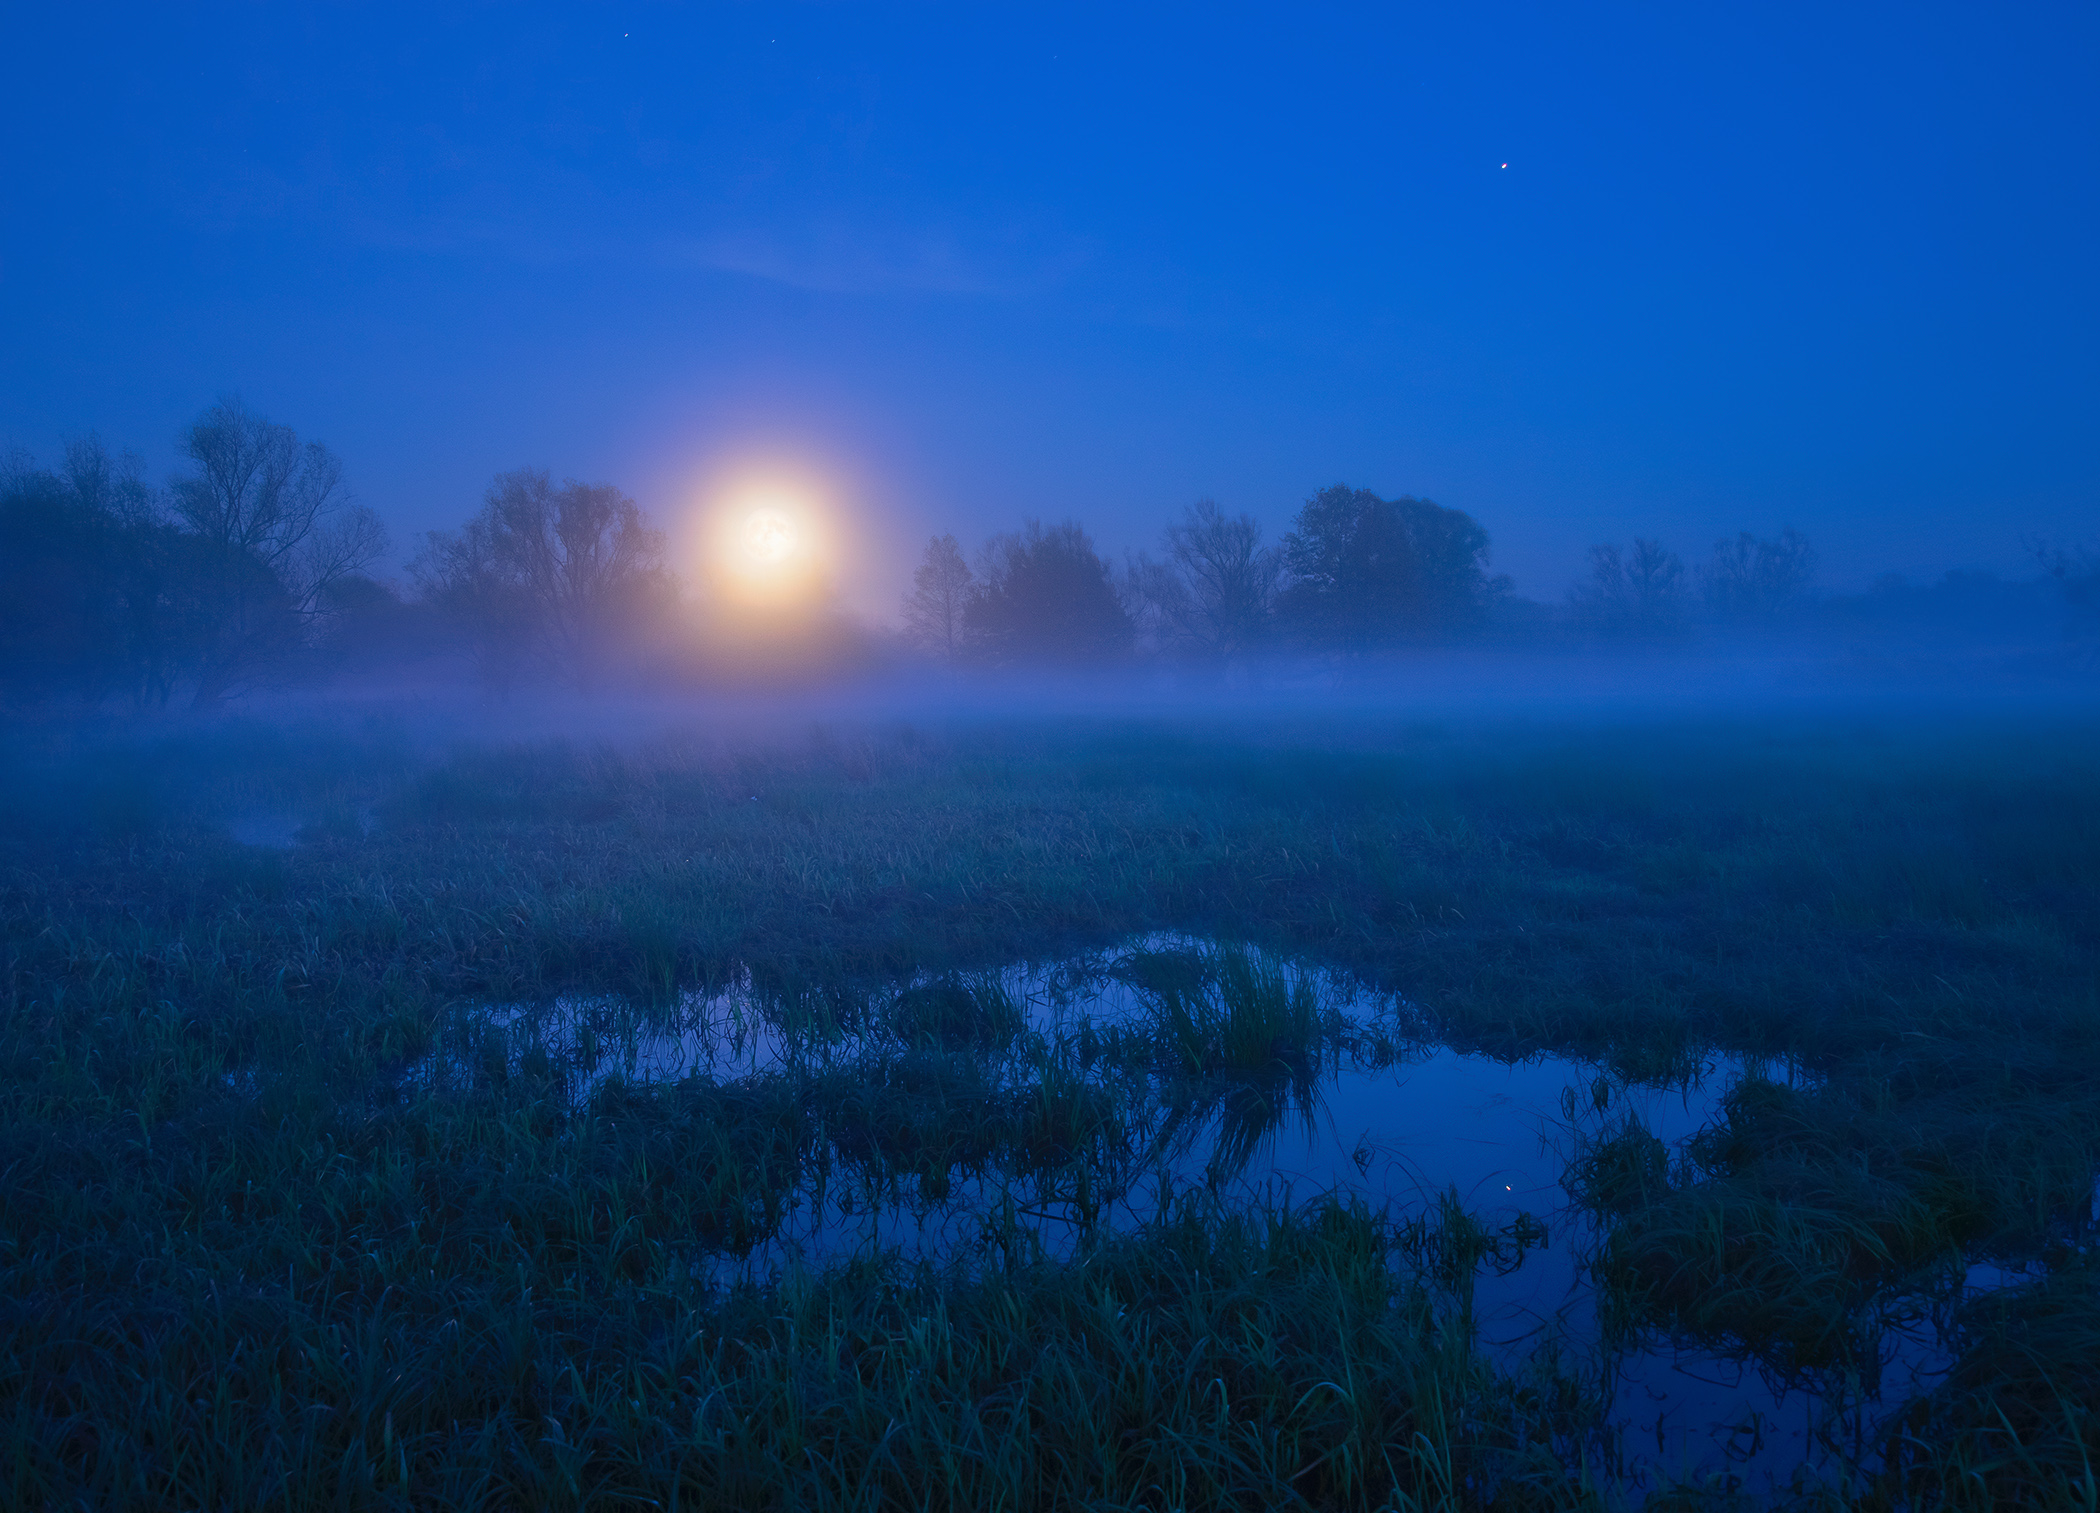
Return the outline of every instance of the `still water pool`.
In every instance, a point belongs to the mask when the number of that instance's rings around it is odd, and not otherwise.
[[[1470,1310],[1482,1343],[1513,1367],[1542,1349],[1592,1377],[1611,1404],[1603,1474],[1632,1496],[1682,1478],[1767,1493],[1802,1472],[1836,1477],[1890,1405],[1927,1386],[1946,1358],[1927,1322],[1886,1330],[1878,1392],[1789,1389],[1725,1341],[1676,1341],[1604,1329],[1588,1263],[1605,1239],[1600,1220],[1570,1197],[1570,1168],[1582,1151],[1633,1123],[1659,1139],[1681,1167],[1687,1140],[1720,1116],[1725,1094],[1747,1076],[1800,1086],[1798,1070],[1717,1052],[1644,1083],[1579,1057],[1539,1055],[1512,1062],[1439,1044],[1417,1006],[1304,964],[1276,961],[1186,936],[1153,935],[1107,950],[845,996],[764,991],[749,975],[651,1010],[600,997],[464,1010],[432,1056],[403,1073],[403,1090],[442,1094],[491,1077],[536,1076],[578,1110],[689,1089],[794,1089],[817,1114],[789,1190],[731,1241],[695,1250],[695,1268],[724,1283],[877,1254],[942,1265],[1017,1241],[1056,1257],[1099,1228],[1133,1230],[1191,1191],[1231,1205],[1291,1205],[1332,1192],[1401,1218],[1456,1203],[1497,1238],[1491,1255],[1450,1304]],[[2005,1280],[1979,1266],[1970,1286]]]

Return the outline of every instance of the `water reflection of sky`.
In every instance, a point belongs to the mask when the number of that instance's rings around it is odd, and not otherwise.
[[[1593,1061],[1542,1055],[1511,1063],[1433,1043],[1411,1004],[1323,976],[1323,996],[1355,1028],[1331,1039],[1311,1077],[1261,1086],[1271,1117],[1236,1121],[1235,1084],[1152,1078],[1155,1098],[1133,1122],[1130,1146],[1089,1191],[1098,1221],[1126,1231],[1157,1215],[1169,1194],[1205,1188],[1227,1203],[1299,1203],[1327,1191],[1356,1196],[1397,1216],[1419,1212],[1448,1192],[1491,1229],[1527,1215],[1544,1222],[1546,1237],[1509,1270],[1482,1268],[1471,1300],[1482,1343],[1512,1366],[1549,1341],[1606,1375],[1630,1489],[1660,1485],[1659,1478],[1734,1478],[1756,1493],[1825,1458],[1816,1435],[1830,1427],[1829,1405],[1802,1391],[1775,1391],[1756,1368],[1704,1350],[1650,1341],[1605,1358],[1583,1260],[1602,1239],[1594,1219],[1572,1205],[1562,1181],[1578,1141],[1635,1120],[1674,1150],[1717,1115],[1724,1093],[1750,1069],[1740,1058],[1714,1056],[1673,1087],[1629,1084]],[[475,1022],[508,1036],[513,1059],[532,1045],[570,1067],[570,1096],[581,1105],[613,1075],[646,1087],[700,1074],[721,1081],[867,1056],[879,1034],[786,1035],[744,978],[711,995],[690,995],[673,1010],[644,1013],[605,998],[476,1011]],[[745,1256],[704,1256],[695,1263],[724,1281],[880,1252],[938,1261],[982,1251],[996,1219],[1018,1215],[1046,1254],[1069,1253],[1083,1231],[1072,1195],[995,1168],[931,1184],[892,1174],[854,1178],[839,1171],[797,1194],[779,1231]],[[1202,949],[1187,937],[1151,936],[1118,951],[1010,967],[994,979],[1022,1010],[1035,1047],[1071,1049],[1083,1027],[1142,1026],[1147,1000],[1116,967],[1129,949]],[[1943,1356],[1928,1329],[1891,1337],[1883,1400],[1892,1403],[1925,1386]],[[406,1079],[438,1087],[467,1070],[472,1057],[440,1052]],[[998,1060],[1011,1088],[1027,1083],[1026,1056],[1011,1052]],[[1787,1080],[1786,1068],[1760,1064],[1759,1074]]]

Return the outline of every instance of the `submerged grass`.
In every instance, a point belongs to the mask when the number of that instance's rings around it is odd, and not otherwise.
[[[1191,1112],[1283,1108],[1328,1031],[1273,958],[1314,956],[1409,997],[1434,1033],[1468,1050],[1591,1054],[1630,1078],[1663,1076],[1711,1046],[1792,1059],[1802,1083],[1744,1083],[1720,1123],[1676,1159],[1617,1124],[1571,1179],[1610,1224],[1596,1270],[1618,1325],[1733,1348],[1782,1375],[1867,1378],[1892,1311],[1953,1304],[1945,1279],[1978,1258],[2026,1267],[2033,1284],[1949,1315],[1953,1373],[1903,1409],[1860,1500],[1880,1507],[2089,1504],[2100,1301],[2090,1268],[2100,1094],[2100,738],[2083,716],[1756,721],[1626,729],[1365,727],[1266,734],[1160,726],[818,737],[790,746],[534,747],[428,756],[389,736],[248,729],[50,756],[13,749],[0,793],[0,1498],[19,1506],[665,1504],[860,1506],[1457,1506],[1570,1501],[1596,1406],[1566,1379],[1500,1376],[1472,1352],[1442,1269],[1529,1242],[1328,1209],[1262,1217],[1192,1209],[1053,1259],[1016,1228],[989,1233],[977,1267],[936,1275],[866,1265],[726,1294],[707,1288],[707,1258],[760,1245],[829,1162],[854,1161],[865,1191],[925,1192],[983,1171],[1073,1198],[1146,1138],[1117,1079],[1167,1063]],[[510,1044],[473,1046],[459,1087],[420,1090],[402,1073],[451,1042],[462,1005],[612,994],[648,1010],[743,973],[782,1030],[814,1040],[884,1022],[892,1048],[820,1079],[602,1087],[580,1108],[565,1068]],[[1164,929],[1246,942],[1206,961],[1139,964],[1158,1011],[1152,1033],[1034,1046],[977,973]],[[225,823],[264,808],[308,821],[288,852],[239,846]]]

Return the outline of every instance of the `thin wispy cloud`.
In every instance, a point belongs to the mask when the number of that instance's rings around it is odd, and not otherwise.
[[[1086,239],[1053,233],[970,236],[948,229],[894,229],[834,222],[811,228],[750,228],[683,237],[660,244],[655,253],[664,263],[743,275],[797,288],[836,294],[918,293],[1000,298],[1026,297],[1052,289],[1088,264],[1096,251]]]

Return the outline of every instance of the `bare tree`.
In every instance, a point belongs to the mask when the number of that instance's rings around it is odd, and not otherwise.
[[[264,565],[282,586],[294,613],[307,622],[321,614],[326,589],[369,565],[386,551],[385,527],[371,511],[355,503],[342,486],[342,463],[320,442],[301,443],[293,430],[250,412],[236,396],[217,403],[184,433],[182,448],[197,472],[173,483],[174,512],[197,537],[229,553],[249,556]]]
[[[484,496],[483,508],[459,533],[433,532],[412,571],[427,595],[468,622],[483,649],[485,667],[514,666],[533,651],[550,655],[580,679],[588,679],[611,640],[672,590],[663,562],[664,534],[650,527],[635,502],[611,485],[566,481],[557,489],[546,470],[525,468],[497,475]]]
[[[913,590],[902,599],[905,634],[912,643],[951,662],[958,658],[963,646],[964,614],[975,580],[952,533],[929,538],[921,565],[914,571]]]
[[[1710,562],[1700,571],[1701,589],[1710,610],[1722,619],[1741,624],[1773,624],[1802,601],[1813,577],[1817,557],[1807,538],[1789,527],[1775,540],[1761,539],[1744,530],[1734,539],[1717,541]]]
[[[1635,538],[1630,551],[1622,554],[1616,543],[1590,547],[1591,573],[1587,580],[1572,587],[1567,598],[1578,619],[1609,634],[1658,639],[1683,629],[1686,604],[1686,573],[1682,559],[1655,540]]]
[[[320,442],[301,444],[295,432],[248,410],[237,397],[222,400],[185,431],[180,445],[196,470],[172,484],[173,510],[210,562],[219,621],[198,670],[198,702],[209,703],[281,658],[288,645],[308,639],[328,611],[330,588],[384,554],[387,536],[377,516],[352,500],[342,486],[342,463]]]
[[[37,475],[38,471],[34,455],[28,449],[18,446],[10,446],[0,452],[0,496],[11,495]]]
[[[1207,660],[1231,662],[1252,653],[1266,638],[1282,563],[1279,550],[1261,546],[1261,526],[1248,514],[1226,517],[1214,500],[1203,499],[1187,507],[1181,520],[1167,527],[1161,538],[1166,560],[1157,563],[1142,553],[1131,563],[1129,582],[1141,606],[1144,622],[1164,646]]]
[[[64,475],[81,507],[96,516],[124,526],[149,526],[162,520],[161,500],[145,478],[145,459],[134,450],[113,455],[95,432],[67,443],[64,453]]]

